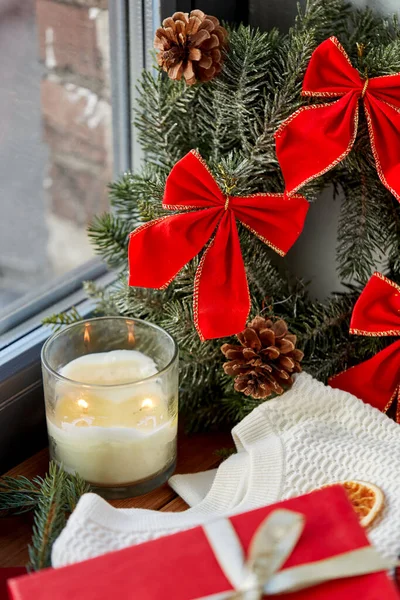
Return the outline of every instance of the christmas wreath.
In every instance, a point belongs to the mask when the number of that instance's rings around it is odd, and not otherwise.
[[[109,290],[98,289],[93,283],[86,284],[87,293],[96,300],[99,313],[138,317],[160,324],[178,340],[181,358],[181,408],[189,429],[228,425],[239,421],[263,399],[284,389],[301,366],[317,378],[324,380],[371,357],[394,341],[391,337],[352,335],[349,331],[351,313],[358,296],[375,269],[377,257],[385,263],[381,269],[393,283],[400,282],[399,134],[400,73],[400,30],[396,19],[385,19],[368,10],[356,10],[341,0],[311,0],[304,11],[300,11],[287,35],[275,29],[265,32],[249,26],[223,27],[216,18],[197,10],[173,15],[156,31],[155,44],[159,73],[144,71],[138,85],[139,93],[135,124],[146,159],[141,173],[128,173],[110,186],[112,212],[96,218],[88,231],[98,253],[121,274],[118,285]],[[342,193],[337,250],[339,276],[348,291],[334,294],[325,304],[309,298],[306,284],[289,273],[283,255],[300,235],[308,206],[327,185]]]
[[[400,29],[396,19],[384,19],[368,10],[356,10],[341,0],[310,0],[287,34],[243,26],[224,28],[217,19],[198,10],[172,15],[156,32],[155,46],[160,73],[145,71],[141,77],[135,123],[146,158],[141,173],[127,173],[110,186],[112,212],[96,218],[88,231],[98,253],[121,274],[117,285],[105,290],[87,282],[86,292],[97,301],[97,312],[148,319],[165,327],[179,342],[181,361],[181,406],[188,429],[219,427],[237,422],[267,397],[282,393],[301,366],[316,377],[348,390],[385,410],[393,410],[400,417],[397,359],[400,330],[400,202],[400,137]],[[283,256],[300,235],[309,205],[327,185],[343,193],[337,251],[339,274],[348,292],[335,294],[325,303],[311,300],[306,285],[288,271]],[[35,509],[35,525],[30,557],[33,570],[49,566],[51,546],[87,485],[53,465],[46,479],[4,478],[0,481],[0,512],[7,514]],[[55,326],[81,319],[77,310],[46,319]],[[386,276],[373,272],[378,257]]]

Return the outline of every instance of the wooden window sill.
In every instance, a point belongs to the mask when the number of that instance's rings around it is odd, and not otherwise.
[[[229,433],[222,434],[197,434],[189,437],[181,434],[178,440],[178,460],[177,473],[186,473],[202,471],[217,467],[221,459],[215,454],[216,450],[232,446],[232,439]],[[30,543],[32,532],[32,513],[27,513],[20,516],[1,518],[0,523],[0,567],[24,566],[28,561],[28,547]],[[119,508],[142,508],[155,510],[176,512],[184,510],[187,506],[183,500],[166,484],[160,488],[142,496],[128,499],[111,501],[112,505]],[[25,461],[5,474],[12,476],[24,475],[29,478],[45,475],[48,467],[48,452],[46,448]]]

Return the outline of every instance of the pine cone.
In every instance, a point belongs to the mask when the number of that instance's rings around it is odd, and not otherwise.
[[[236,391],[241,392],[256,399],[265,399],[273,393],[282,394],[285,388],[293,384],[292,373],[301,372],[300,362],[304,355],[302,351],[295,348],[296,342],[296,336],[289,333],[285,321],[281,319],[274,322],[257,315],[247,326],[245,330],[236,335],[241,345],[224,344],[221,349],[228,360],[223,366],[225,373],[235,378],[234,387]]]
[[[198,80],[204,82],[209,81],[219,74],[222,68],[222,55],[221,50],[226,46],[227,31],[219,24],[219,20],[213,16],[206,15],[200,10],[194,10],[189,13],[178,12],[163,21],[163,26],[157,29],[155,36],[154,47],[158,50],[157,59],[159,64],[172,80],[180,80],[183,75],[188,85],[193,85]]]

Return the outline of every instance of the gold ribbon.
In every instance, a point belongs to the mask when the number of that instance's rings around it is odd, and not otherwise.
[[[372,546],[367,546],[322,560],[280,570],[296,546],[304,530],[305,519],[302,514],[282,509],[276,509],[260,525],[252,538],[247,559],[235,530],[229,519],[222,519],[202,526],[221,569],[232,586],[231,590],[201,598],[196,600],[261,600],[263,596],[295,591],[317,585],[327,581],[387,570],[396,566],[396,562],[383,558]]]
[[[361,94],[361,98],[364,98],[366,92],[369,84],[369,79],[367,75],[366,76],[364,82],[363,88]]]

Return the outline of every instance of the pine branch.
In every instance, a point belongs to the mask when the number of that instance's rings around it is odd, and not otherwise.
[[[61,467],[54,463],[50,463],[48,473],[43,480],[39,478],[32,481],[37,485],[36,509],[34,519],[32,542],[28,549],[30,562],[27,569],[37,571],[51,566],[51,550],[53,544],[65,526],[68,515],[74,510],[79,499],[83,494],[90,491],[90,486],[78,475],[67,474]]]
[[[75,509],[78,502],[81,496],[86,493],[89,493],[91,489],[90,485],[78,474],[68,474],[65,483],[64,487],[65,503],[65,508],[67,512],[72,513]]]
[[[87,296],[96,303],[95,314],[102,316],[106,315],[111,316],[118,316],[120,313],[114,300],[113,294],[118,288],[118,284],[106,289],[102,288],[93,281],[85,281],[83,284],[83,288]]]
[[[149,220],[159,215],[157,211],[164,212],[160,207],[164,193],[165,181],[168,171],[157,165],[150,165],[146,164],[140,174],[126,173],[121,179],[110,186],[110,201],[118,217],[126,221],[127,225],[132,229],[143,221]]]
[[[340,212],[337,255],[339,263],[339,273],[343,279],[355,279],[366,282],[374,270],[375,265],[380,258],[387,244],[387,228],[381,216],[384,209],[380,192],[376,193],[380,183],[373,184],[365,169],[362,173],[347,173],[343,187],[344,197]]]
[[[39,570],[51,566],[51,550],[54,542],[65,526],[68,515],[74,510],[79,499],[83,494],[90,491],[90,486],[78,475],[67,474],[62,468],[54,463],[50,463],[48,473],[44,479],[37,477],[31,480],[23,476],[13,477],[7,476],[0,478],[0,517],[17,515],[34,510],[34,519],[32,543],[29,547],[29,561],[28,570]]]
[[[43,481],[41,478],[36,478],[31,481],[24,476],[14,477],[5,476],[0,478],[0,516],[8,516],[12,514],[18,515],[31,510],[37,506],[39,499],[40,491]]]
[[[386,195],[382,195],[382,203],[381,207],[382,221],[386,226],[386,243],[384,249],[386,260],[385,266],[388,271],[388,277],[397,282],[400,272],[400,207],[399,203],[390,193],[386,193]]]
[[[117,180],[109,184],[109,197],[111,206],[115,209],[115,213],[119,216],[125,218],[134,223],[139,221],[139,215],[137,207],[137,203],[135,197],[135,191],[136,185],[135,176],[130,172],[126,172]]]
[[[363,59],[363,66],[367,66],[371,76],[375,75],[374,70],[374,63],[375,49],[380,47],[380,52],[391,43],[398,35],[398,31],[397,18],[383,18],[369,8],[362,10],[355,10],[350,13],[350,25],[347,29],[344,41],[347,50],[353,62],[357,64],[358,61],[357,44],[363,44],[365,48]],[[390,65],[390,61],[393,57],[397,62],[399,58],[389,54],[386,58],[390,60],[386,65],[378,65],[385,69]]]
[[[42,322],[45,325],[50,325],[53,329],[54,332],[60,330],[62,326],[69,325],[81,321],[83,318],[75,307],[71,307],[71,309],[67,311],[60,313],[55,313],[43,319]]]
[[[316,32],[316,42],[320,43],[332,35],[336,35],[337,37],[341,37],[348,32],[349,26],[349,21],[354,13],[354,9],[350,2],[346,2],[343,0],[307,0],[304,10],[298,4],[298,12],[293,30],[300,33],[312,29]]]
[[[283,40],[280,53],[275,57],[274,72],[276,81],[273,90],[273,95],[270,102],[265,102],[264,115],[264,126],[263,131],[255,146],[254,153],[260,153],[268,143],[271,147],[271,161],[274,157],[274,140],[273,135],[280,124],[302,104],[300,95],[303,77],[312,53],[316,46],[315,31],[311,29],[300,33],[292,29],[289,36]]]
[[[66,480],[66,475],[64,471],[53,462],[49,468],[49,472],[44,479],[40,491],[40,497],[37,509],[35,513],[33,531],[32,543],[29,547],[29,569],[37,571],[47,567],[51,566],[51,548],[53,543],[64,527],[66,522],[65,502],[63,500],[63,490]]]
[[[221,77],[215,79],[212,109],[215,120],[219,126],[214,137],[214,147],[213,156],[214,160],[220,160],[220,155],[240,146],[247,153],[254,143],[254,123],[257,119],[257,114],[262,113],[263,101],[263,89],[269,76],[269,71],[262,67],[270,62],[279,40],[279,36],[276,30],[265,33],[241,25],[238,29],[230,31],[230,46],[235,48],[234,52],[227,51]]]
[[[123,220],[116,217],[110,213],[106,213],[94,218],[91,224],[88,228],[88,235],[95,248],[96,253],[102,255],[110,268],[122,266],[126,264],[126,260],[128,244],[128,237],[131,230],[130,226]]]
[[[188,87],[183,80],[179,82],[173,82],[160,72],[155,78],[151,71],[144,71],[138,85],[139,99],[134,123],[138,131],[141,144],[143,149],[147,154],[147,161],[157,165],[161,165],[169,170],[177,160],[193,147],[191,141],[184,134],[184,130],[180,128],[181,119],[183,122],[195,95],[195,88]]]

